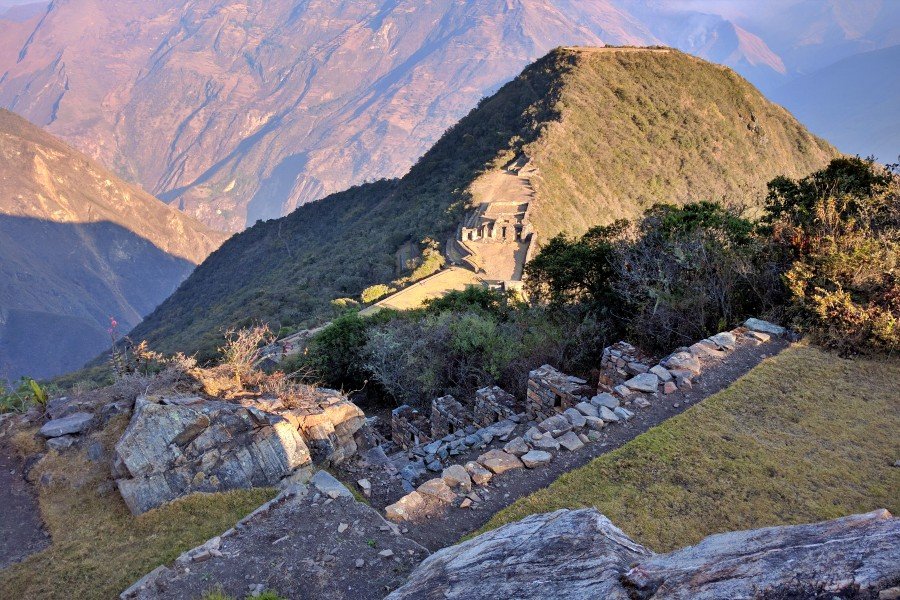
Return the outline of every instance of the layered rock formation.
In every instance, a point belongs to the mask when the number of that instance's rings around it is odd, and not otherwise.
[[[311,474],[313,461],[325,465],[340,463],[356,453],[357,445],[355,437],[365,423],[364,415],[359,408],[332,390],[325,390],[299,408],[288,408],[278,399],[245,399],[243,405],[197,397],[151,399],[144,397],[138,399],[130,424],[116,446],[113,469],[121,495],[133,513],[139,514],[190,493],[276,485],[288,478],[290,482],[305,481]]]
[[[534,515],[433,554],[412,573],[407,584],[387,597],[391,600],[467,599],[473,600],[565,598],[569,600],[588,599],[678,599],[707,600],[765,598],[896,598],[900,588],[900,521],[885,510],[810,525],[788,526],[714,535],[694,546],[658,556],[629,538],[597,510],[585,509]]]

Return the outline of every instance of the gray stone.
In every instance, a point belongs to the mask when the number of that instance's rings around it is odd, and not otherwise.
[[[649,370],[648,366],[642,363],[638,362],[631,362],[627,364],[626,370],[631,374],[639,374],[648,372]]]
[[[648,408],[652,405],[645,397],[639,397],[634,400],[633,404],[638,408],[644,409]],[[670,381],[671,382],[666,382],[666,386],[670,385],[674,385],[674,383]]]
[[[627,398],[635,392],[630,388],[625,385],[618,385],[614,387],[614,391],[623,398]]]
[[[625,420],[630,420],[635,415],[630,411],[623,407],[618,407],[613,411],[620,419]]]
[[[404,496],[394,503],[385,507],[385,514],[388,519],[396,522],[409,521],[416,518],[425,505],[425,498],[417,491],[412,491]]]
[[[606,422],[618,422],[619,418],[613,411],[606,407],[601,407],[601,419]]]
[[[591,398],[591,403],[598,408],[605,407],[612,409],[620,405],[620,401],[611,394],[605,392]]]
[[[626,381],[624,385],[631,389],[643,392],[651,393],[655,393],[659,384],[659,378],[654,373],[642,373]]]
[[[573,432],[569,432],[558,438],[558,441],[560,445],[570,451],[575,451],[583,447],[585,445],[578,436],[578,435]]]
[[[471,461],[471,462],[466,463],[464,467],[475,485],[483,486],[488,484],[492,477],[492,473],[476,462]]]
[[[435,459],[427,463],[426,468],[427,470],[433,472],[438,472],[442,471],[443,467],[443,463],[439,459]]]
[[[772,335],[764,333],[753,331],[748,331],[745,335],[752,340],[754,340],[758,343],[765,343],[770,341]]]
[[[729,332],[721,332],[709,338],[709,341],[713,342],[718,348],[726,350],[733,350],[736,346],[737,341],[735,335]]]
[[[260,422],[244,407],[224,402],[205,401],[194,405],[143,403],[135,412],[128,427],[115,447],[114,463],[119,464],[117,484],[124,500],[134,514],[138,514],[185,495],[196,492],[215,492],[239,488],[273,486],[294,471],[311,463],[310,452],[296,428],[284,420],[271,424]]]
[[[357,483],[361,490],[363,495],[367,498],[371,496],[372,487],[371,482],[367,479],[361,479],[357,481]]]
[[[547,464],[551,462],[553,457],[549,452],[537,450],[532,450],[521,457],[523,464],[530,469],[539,467]]]
[[[524,464],[515,456],[497,449],[492,449],[478,457],[478,462],[495,474],[500,474],[513,469],[522,468]]]
[[[452,488],[460,488],[466,492],[470,492],[472,488],[472,481],[470,476],[464,467],[460,465],[453,465],[446,468],[442,473],[442,479]]]
[[[583,414],[574,408],[568,408],[563,413],[569,421],[574,429],[579,430],[583,428],[586,424],[585,418]]]
[[[53,438],[71,434],[79,434],[86,430],[92,423],[94,418],[91,413],[81,412],[77,412],[67,416],[51,420],[42,426],[39,433],[46,438]]]
[[[699,374],[702,368],[698,359],[689,352],[677,352],[664,361],[664,365],[670,370],[685,370],[695,374]]]
[[[533,448],[541,450],[558,450],[560,446],[559,442],[554,437],[549,434],[545,434],[538,438],[533,439],[530,443]]]
[[[528,445],[522,437],[516,437],[505,445],[503,448],[504,451],[517,456],[521,456],[529,451],[530,449]]]
[[[786,332],[785,328],[766,321],[754,318],[750,318],[745,321],[744,326],[753,331],[764,333],[776,336],[783,336]]]
[[[588,430],[599,431],[605,426],[605,422],[601,418],[597,417],[585,417]]]
[[[88,459],[93,462],[98,463],[103,462],[107,458],[103,448],[103,445],[99,442],[93,442],[88,446],[86,454]]]
[[[586,509],[578,511],[561,511],[531,516],[434,553],[415,569],[406,584],[388,596],[388,600],[418,600],[435,597],[435,590],[439,590],[439,597],[456,600],[499,600],[504,599],[531,600],[563,599],[580,600],[595,599],[626,600],[628,596],[618,578],[631,564],[650,555],[649,551],[631,540],[605,517],[594,510]]]
[[[341,497],[353,498],[352,493],[338,480],[326,471],[320,470],[310,478],[309,483],[317,489],[321,493],[333,499]]]
[[[572,426],[571,422],[564,416],[560,414],[556,414],[541,422],[538,427],[542,432],[547,433],[555,437],[571,430]]]
[[[404,585],[388,596],[387,600],[415,600],[432,597],[433,590],[440,590],[442,598],[476,600],[511,598],[523,600],[608,598],[614,600],[716,600],[736,598],[892,598],[900,577],[900,521],[884,510],[813,524],[770,528],[713,535],[693,546],[658,556],[633,541],[595,509],[536,514],[434,553],[418,566]]]
[[[654,374],[659,378],[661,382],[665,382],[672,381],[673,378],[671,374],[667,369],[660,365],[655,365],[657,366],[652,367],[649,372]]]
[[[71,447],[74,443],[76,438],[71,435],[62,435],[64,436],[46,439],[47,448],[60,452]]]
[[[698,358],[720,358],[724,356],[724,353],[718,349],[715,345],[710,342],[705,340],[695,343],[690,346],[689,351],[692,355]]]
[[[452,503],[456,498],[456,494],[452,491],[450,487],[443,478],[435,478],[425,482],[418,487],[417,491],[424,496],[432,497],[444,503]]]
[[[589,417],[599,417],[599,411],[597,407],[587,402],[581,402],[574,407],[584,415],[584,416]]]

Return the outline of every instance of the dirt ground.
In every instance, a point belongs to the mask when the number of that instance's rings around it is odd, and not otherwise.
[[[45,548],[50,544],[49,536],[43,528],[37,501],[31,487],[24,479],[22,463],[11,449],[0,444],[0,570]]]
[[[351,497],[328,498],[311,489],[307,495],[273,503],[273,508],[263,510],[239,524],[234,534],[224,537],[213,556],[166,570],[136,596],[141,600],[178,600],[201,597],[208,592],[219,589],[234,599],[255,591],[270,590],[288,598],[318,600],[378,600],[403,583],[409,574],[427,555],[426,549],[398,533],[396,527],[388,523],[375,511]]]
[[[584,465],[593,459],[621,446],[652,427],[684,411],[705,398],[725,388],[767,357],[778,353],[789,345],[785,340],[774,340],[758,346],[742,345],[724,360],[717,360],[717,365],[705,368],[703,375],[695,380],[693,388],[687,393],[678,392],[674,394],[653,399],[650,407],[645,409],[632,408],[636,416],[630,421],[609,425],[602,430],[602,439],[573,452],[561,449],[550,464],[536,470],[518,469],[493,477],[489,485],[475,490],[481,500],[475,508],[464,509],[455,507],[435,506],[422,521],[403,524],[403,534],[433,551],[456,543],[462,537],[480,528],[496,513],[516,500],[548,485],[564,473]],[[380,510],[405,495],[400,480],[381,475],[373,484],[372,505]],[[454,457],[454,463],[463,464],[492,448],[501,448],[506,442],[496,441],[487,447]],[[354,481],[362,475],[358,473],[348,474],[345,480]],[[523,423],[511,437],[521,434],[525,427]]]

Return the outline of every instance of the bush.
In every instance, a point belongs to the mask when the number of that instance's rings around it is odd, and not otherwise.
[[[871,160],[845,158],[834,161],[826,168],[798,181],[780,178],[770,184],[764,220],[785,257],[785,279],[790,295],[792,315],[796,326],[811,333],[818,342],[846,354],[875,351],[900,352],[900,186],[890,168],[880,167]]]
[[[395,289],[383,284],[376,284],[363,290],[360,297],[363,303],[368,304],[372,303],[396,291]]]
[[[305,355],[298,356],[296,360],[284,366],[290,370],[308,369],[312,376],[335,388],[347,387],[357,389],[363,386],[368,375],[363,368],[363,360],[361,352],[367,341],[367,321],[356,312],[349,312],[337,318],[327,327],[311,339]]]
[[[780,285],[776,271],[765,267],[765,241],[753,235],[753,224],[739,216],[736,211],[705,202],[680,208],[660,205],[650,209],[636,226],[628,240],[620,244],[616,251],[616,275],[613,285],[633,340],[646,349],[664,352],[728,328],[746,317],[761,314],[776,302]]]

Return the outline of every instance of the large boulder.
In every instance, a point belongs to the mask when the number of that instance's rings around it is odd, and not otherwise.
[[[893,518],[887,510],[880,511],[807,525],[774,527],[714,535],[706,538],[697,545],[643,560],[626,574],[624,582],[636,590],[634,598],[710,600],[726,598],[879,598],[880,591],[900,585],[900,519]]]
[[[602,598],[613,599],[690,599],[694,600],[794,598],[893,599],[900,583],[900,521],[884,510],[810,525],[778,527],[714,535],[694,546],[657,556],[633,541],[595,509],[585,509],[534,515],[433,554],[412,573],[406,584],[387,597],[391,600],[467,599],[472,600],[565,598],[569,600]]]
[[[139,514],[182,496],[195,492],[214,492],[232,489],[274,485],[297,469],[309,468],[311,460],[309,450],[296,428],[280,417],[230,403],[193,398],[178,402],[159,403],[140,398],[128,427],[116,446],[114,465],[118,487],[126,503],[134,514]]]
[[[631,540],[605,517],[593,509],[572,511],[562,510],[547,514],[535,515],[486,533],[463,543],[440,550],[425,560],[411,575],[407,583],[389,596],[391,600],[457,599],[476,600],[494,600],[512,598],[523,600],[542,600],[550,598],[627,600],[629,596],[618,580],[633,562],[651,556],[649,551]]]

